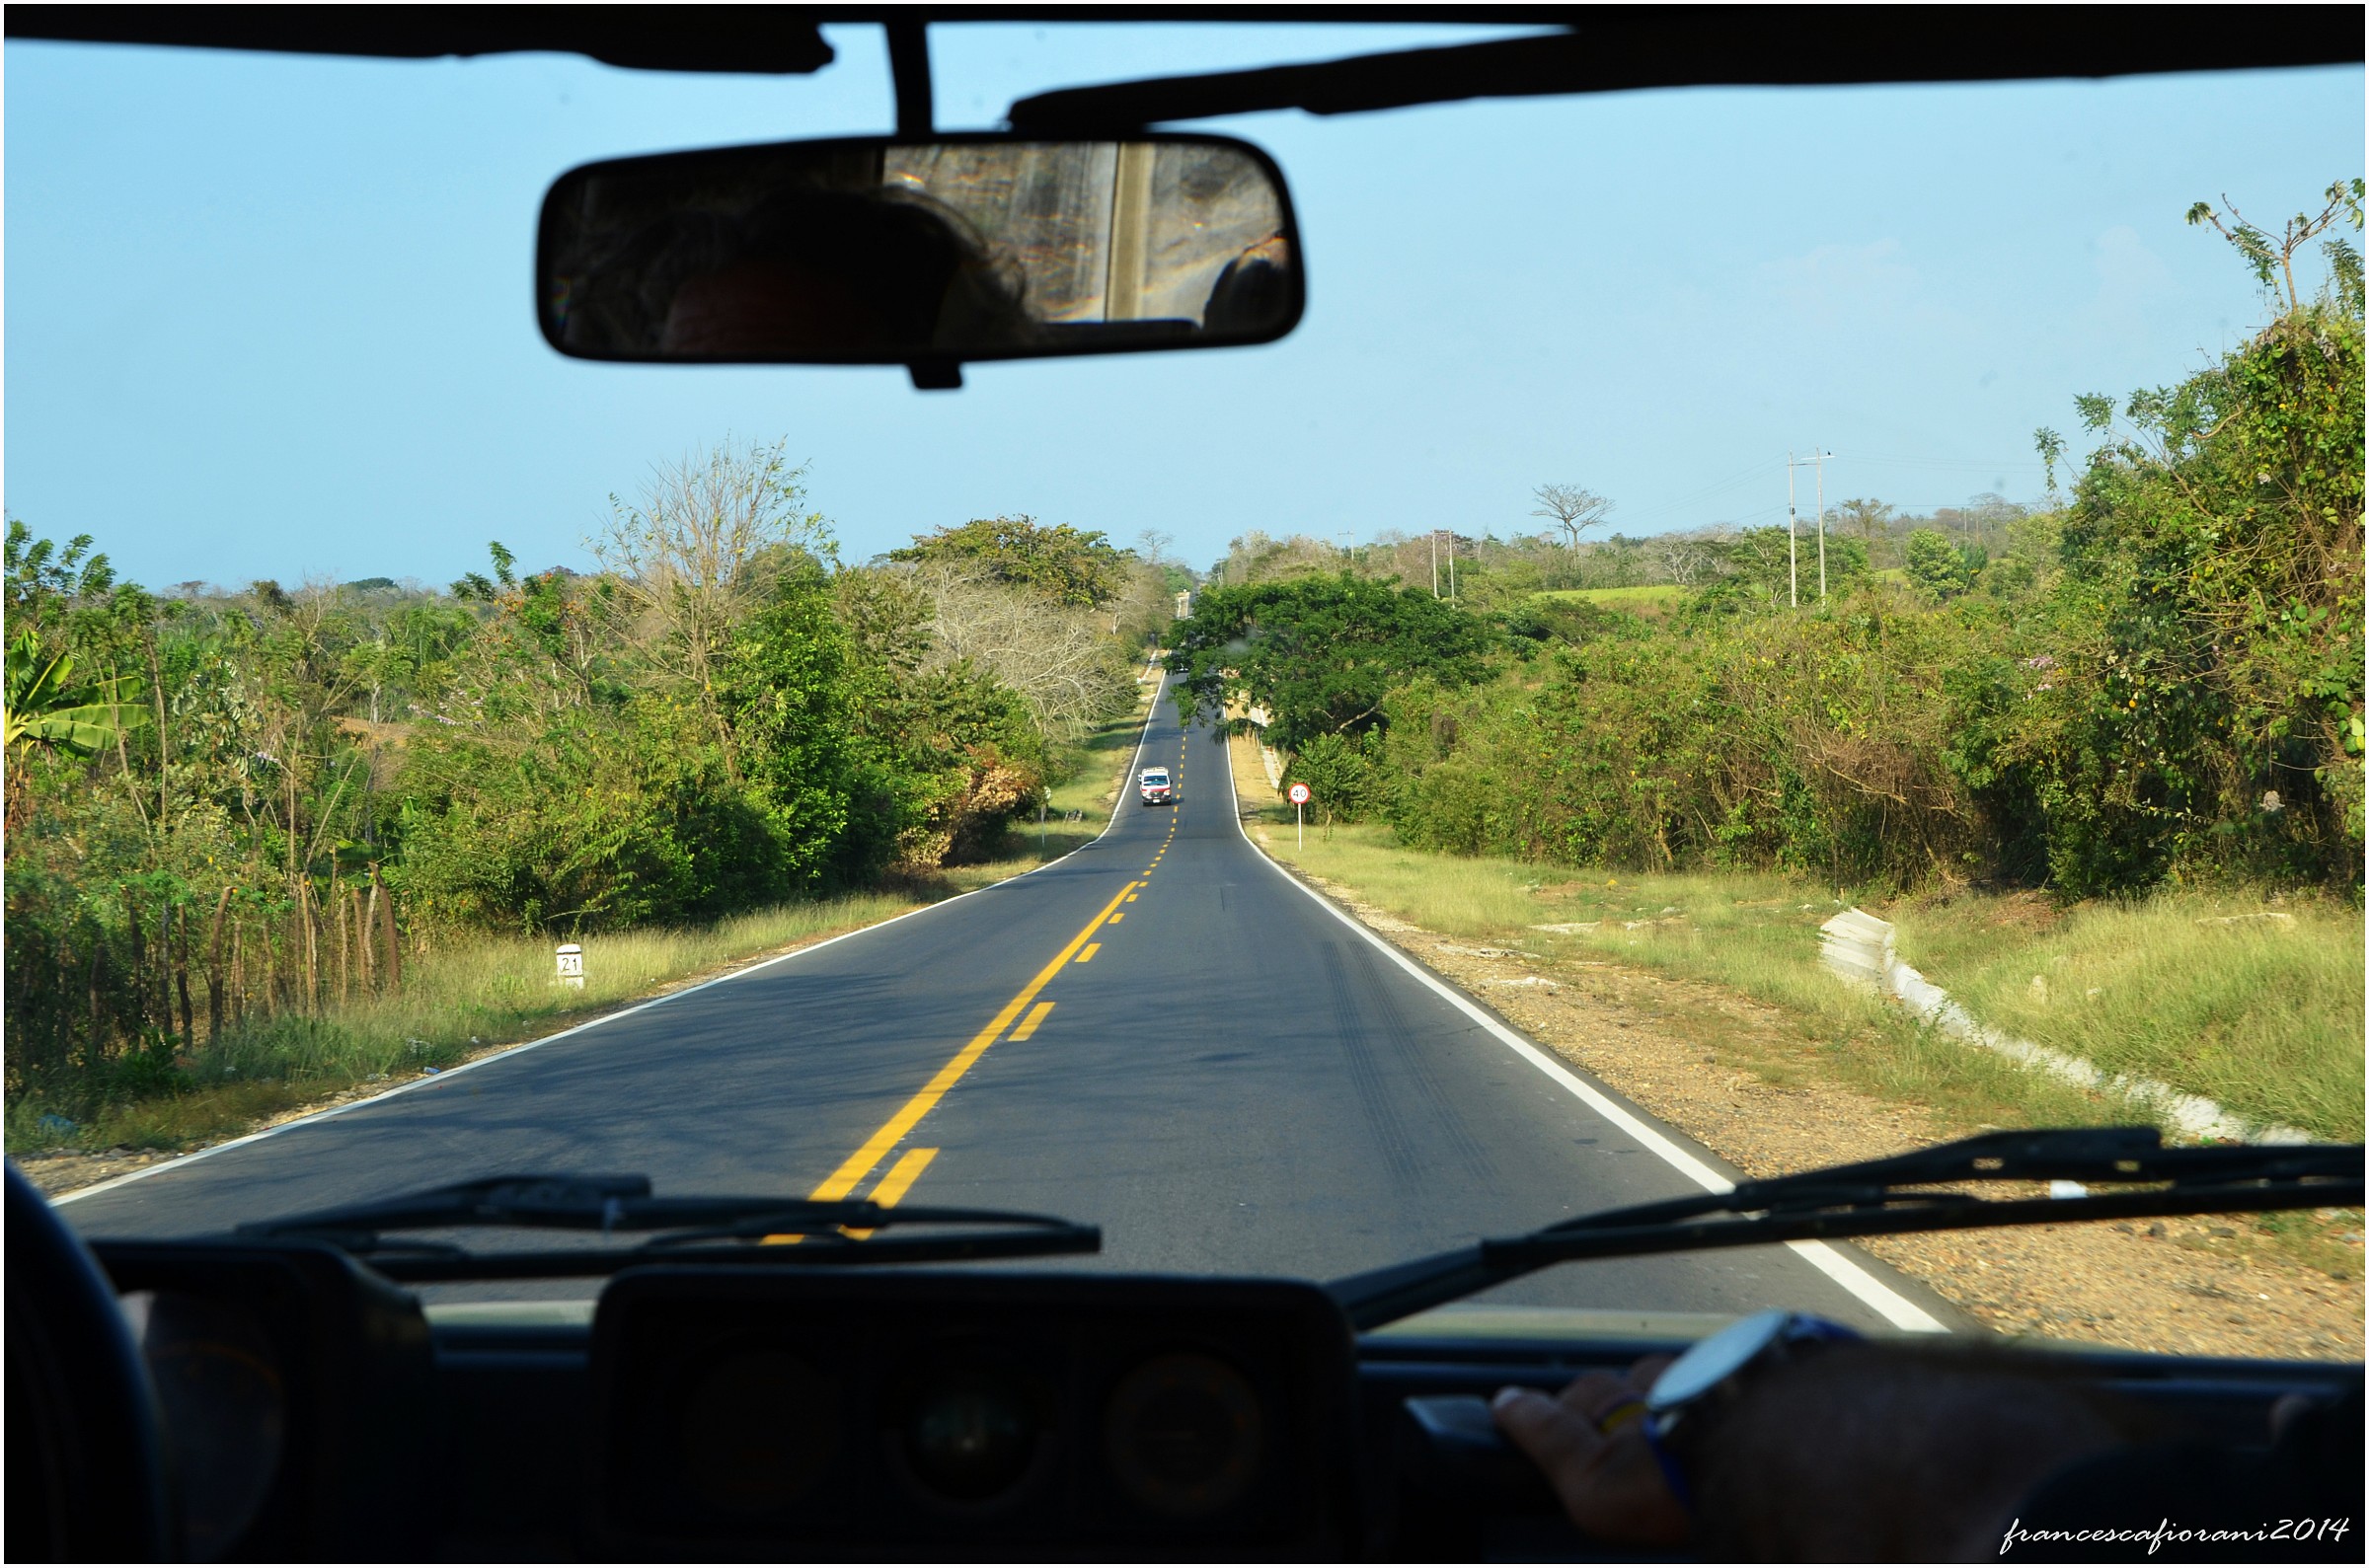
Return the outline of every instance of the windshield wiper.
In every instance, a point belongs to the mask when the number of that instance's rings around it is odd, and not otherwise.
[[[1098,1252],[1100,1229],[1048,1216],[1001,1211],[913,1206],[889,1208],[867,1200],[815,1201],[775,1196],[656,1198],[647,1176],[507,1175],[238,1227],[242,1237],[313,1240],[338,1246],[392,1279],[411,1282],[594,1276],[649,1262],[751,1262],[790,1267],[887,1262],[945,1261]],[[604,1243],[619,1233],[647,1235],[634,1245],[476,1252],[400,1233],[464,1228],[597,1232]],[[758,1245],[768,1238],[798,1238],[795,1245]],[[923,1234],[883,1235],[894,1228]]]
[[[1818,1238],[2081,1221],[2361,1205],[2363,1198],[2363,1145],[2164,1147],[2154,1127],[1997,1132],[1899,1156],[1739,1184],[1727,1191],[1613,1210],[1339,1280],[1329,1287],[1357,1328],[1365,1330],[1561,1262]],[[1936,1184],[2000,1181],[2077,1183],[2079,1195],[1990,1199]],[[2089,1193],[2091,1183],[2128,1184],[2126,1190]]]

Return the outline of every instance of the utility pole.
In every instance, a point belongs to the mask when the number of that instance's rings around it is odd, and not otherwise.
[[[1455,565],[1457,551],[1457,538],[1451,530],[1449,537],[1449,601],[1453,606],[1456,602],[1456,582]]]
[[[1789,579],[1789,607],[1797,608],[1797,556],[1796,517],[1795,501],[1795,474],[1796,462],[1793,452],[1789,450],[1787,461],[1788,481]]]
[[[1797,540],[1795,469],[1805,464],[1814,464],[1816,468],[1817,546],[1818,560],[1818,597],[1822,604],[1826,596],[1827,584],[1825,546],[1825,514],[1823,498],[1823,462],[1833,455],[1818,447],[1810,459],[1797,459],[1790,450],[1788,456],[1789,579],[1789,602],[1797,608]]]
[[[1431,530],[1429,539],[1431,562],[1431,584],[1435,600],[1439,598],[1438,546],[1438,529]]]

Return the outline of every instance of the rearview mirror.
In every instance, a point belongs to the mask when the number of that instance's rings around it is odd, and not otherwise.
[[[868,138],[708,150],[594,163],[561,177],[542,204],[536,294],[542,333],[559,352],[580,358],[650,362],[909,364],[925,385],[963,361],[1260,343],[1279,338],[1298,323],[1305,301],[1298,238],[1281,173],[1261,150],[1227,137],[1147,135],[1124,141],[1043,141],[985,135],[911,141]]]

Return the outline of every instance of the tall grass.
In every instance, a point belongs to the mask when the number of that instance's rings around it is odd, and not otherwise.
[[[1805,1057],[1769,1055],[1751,1065],[1772,1081],[1790,1080],[1809,1066],[1881,1097],[1928,1108],[1956,1125],[2083,1125],[2129,1121],[2132,1112],[1923,1028],[1899,1008],[1839,981],[1818,961],[1818,925],[1842,908],[1831,891],[1772,874],[1730,873],[1582,875],[1509,860],[1437,856],[1399,848],[1383,828],[1360,824],[1310,835],[1305,851],[1295,849],[1289,831],[1270,831],[1270,849],[1279,858],[1350,889],[1376,907],[1430,932],[1521,949],[1554,961],[1610,961],[1720,987],[1779,1008]],[[1584,929],[1553,933],[1534,927],[1571,924]]]
[[[437,947],[408,963],[402,990],[366,997],[319,1015],[276,1015],[234,1028],[184,1061],[174,1081],[103,1108],[86,1123],[71,1123],[19,1096],[8,1104],[6,1132],[10,1153],[123,1147],[168,1149],[239,1131],[300,1105],[360,1085],[450,1066],[487,1047],[520,1041],[580,1021],[697,975],[818,936],[877,923],[928,901],[911,893],[881,891],[744,913],[708,927],[634,931],[584,939],[584,987],[557,985],[554,943],[543,938],[479,935]]]
[[[1908,907],[1897,912],[1900,953],[1992,1026],[2120,1072],[2156,1078],[2209,1097],[2253,1120],[2287,1124],[2332,1140],[2355,1141],[2363,1136],[2364,929],[2362,912],[2329,900],[2303,899],[2268,908],[2256,896],[2184,890],[2144,901],[2083,904],[2042,925],[1983,920],[1981,908]]]
[[[1875,908],[1898,925],[1901,954],[1986,1023],[2117,1071],[2145,1075],[2217,1100],[2242,1114],[2344,1141],[2361,1137],[2363,1090],[2363,914],[2328,900],[2287,904],[2292,922],[2202,923],[2263,909],[2244,896],[2183,893],[2141,904],[2084,904],[2056,913],[2034,895],[1957,898]],[[1732,871],[1655,874],[1584,870],[1405,849],[1379,824],[1312,830],[1302,851],[1254,762],[1236,776],[1267,826],[1270,851],[1400,918],[1434,932],[1562,958],[1596,957],[1724,987],[1783,1009],[1839,1076],[1885,1096],[1930,1106],[1966,1125],[2127,1122],[2145,1112],[2118,1099],[2103,1099],[1919,1026],[1900,1008],[1842,983],[1821,964],[1818,926],[1856,900],[1853,892],[1779,874]]]
[[[1684,600],[1690,591],[1675,583],[1630,585],[1618,587],[1541,590],[1537,598],[1624,607],[1652,604],[1673,604]]]

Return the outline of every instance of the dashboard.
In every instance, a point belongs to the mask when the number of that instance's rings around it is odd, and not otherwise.
[[[432,1307],[324,1244],[94,1243],[155,1384],[188,1554],[200,1560],[949,1558],[1273,1560],[1503,1556],[1635,1559],[1574,1532],[1534,1471],[1495,1439],[1483,1399],[1507,1381],[1552,1388],[1578,1372],[1683,1347],[1666,1333],[1481,1334],[1406,1329],[1355,1336],[1329,1295],[1308,1282],[1061,1273],[718,1266],[638,1268],[609,1279],[596,1302]],[[2357,1386],[2359,1369],[2062,1351],[2065,1363],[2202,1431],[2259,1430],[2279,1395]]]
[[[1354,1344],[1337,1310],[1316,1287],[1283,1282],[896,1274],[876,1277],[681,1268],[621,1276],[601,1298],[589,1340],[597,1491],[611,1544],[623,1553],[775,1553],[792,1543],[832,1552],[902,1546],[923,1554],[1040,1553],[1058,1542],[1095,1555],[1342,1555],[1356,1537],[1350,1474]]]

